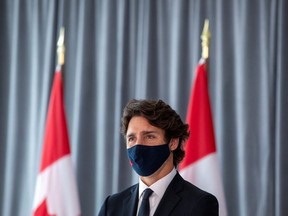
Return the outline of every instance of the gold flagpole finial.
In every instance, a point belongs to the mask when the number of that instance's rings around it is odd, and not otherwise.
[[[58,65],[64,65],[65,61],[65,46],[64,41],[65,31],[64,27],[61,27],[60,32],[59,39],[58,37],[57,47],[58,61]]]
[[[202,48],[202,58],[204,59],[208,59],[209,55],[209,47],[211,34],[209,30],[209,20],[207,19],[205,19],[205,21],[202,34],[201,36],[202,44],[201,42]]]

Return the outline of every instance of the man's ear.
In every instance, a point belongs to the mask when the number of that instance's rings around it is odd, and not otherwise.
[[[173,151],[178,147],[179,143],[179,138],[172,138],[170,141],[169,145],[170,149],[170,151]]]

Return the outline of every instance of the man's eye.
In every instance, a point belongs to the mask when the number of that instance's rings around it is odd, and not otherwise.
[[[127,140],[129,142],[131,142],[135,139],[133,137],[129,137]]]
[[[154,139],[156,137],[152,135],[147,135],[147,139]]]

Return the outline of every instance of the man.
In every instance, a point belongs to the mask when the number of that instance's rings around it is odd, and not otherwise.
[[[168,105],[160,100],[133,100],[129,101],[124,110],[122,120],[122,132],[126,140],[127,152],[131,165],[139,176],[139,183],[121,192],[108,197],[105,201],[100,211],[99,215],[121,215],[125,216],[144,215],[149,215],[162,216],[171,215],[180,216],[184,215],[203,216],[209,216],[218,215],[218,201],[214,196],[198,188],[192,184],[184,180],[178,173],[176,169],[178,165],[184,157],[183,145],[189,136],[188,129],[188,125],[183,123],[179,115]],[[145,192],[147,188],[150,188]]]

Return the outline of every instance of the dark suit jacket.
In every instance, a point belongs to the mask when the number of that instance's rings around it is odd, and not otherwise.
[[[218,215],[218,208],[219,208],[217,199],[212,195],[198,188],[192,184],[186,181],[177,173],[169,185],[156,210],[154,216],[166,216],[170,215],[181,216],[189,215],[194,216],[214,216]],[[99,216],[135,216],[137,211],[138,199],[138,183],[121,192],[108,197],[105,201],[99,213]]]

